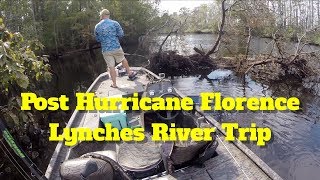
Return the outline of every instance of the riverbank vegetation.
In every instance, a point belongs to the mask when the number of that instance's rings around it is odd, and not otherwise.
[[[39,159],[39,155],[45,152],[48,144],[47,135],[45,130],[48,122],[47,119],[48,113],[41,113],[34,111],[23,111],[20,109],[21,103],[20,93],[30,91],[48,96],[49,96],[49,86],[45,83],[51,81],[50,65],[49,67],[47,57],[41,56],[37,56],[36,52],[43,50],[43,45],[38,41],[27,41],[20,32],[15,33],[8,31],[3,22],[2,18],[0,18],[0,120],[5,121],[12,134],[14,135],[20,144],[32,159]],[[0,177],[12,176],[13,174],[17,175],[11,163],[4,157],[9,153],[4,151],[0,156],[1,161],[0,168]],[[1,144],[1,149],[4,148]]]
[[[112,18],[120,22],[126,33],[123,42],[128,43],[135,43],[140,36],[145,33],[148,28],[152,26],[158,21],[156,5],[154,1],[130,1],[108,0],[100,1],[96,0],[92,1],[82,0],[67,1],[37,0],[20,1],[15,0],[11,1],[0,1],[1,13],[8,28],[13,32],[19,32],[24,35],[28,39],[36,39],[44,44],[44,53],[51,53],[60,54],[69,51],[91,47],[96,44],[93,34],[93,30],[95,26],[99,21],[99,11],[103,8],[109,8]]]
[[[176,61],[167,63],[176,68],[181,67],[179,71],[166,68],[166,72],[172,76],[179,75],[188,75],[188,69],[195,66],[197,72],[208,73],[202,70],[206,67],[216,67],[229,68],[233,69],[240,74],[249,74],[255,79],[268,83],[279,81],[290,78],[298,82],[302,82],[311,77],[315,77],[319,75],[318,66],[319,52],[307,47],[311,44],[315,44],[316,37],[320,35],[319,26],[319,10],[316,10],[319,4],[312,1],[239,1],[235,1],[221,0],[210,6],[204,5],[192,11],[182,9],[179,15],[173,13],[174,20],[181,23],[180,29],[172,28],[168,35],[169,37],[172,32],[187,31],[198,31],[193,28],[208,29],[207,22],[211,25],[216,24],[218,29],[211,29],[218,34],[216,39],[213,43],[212,48],[208,50],[194,48],[196,54],[201,55],[196,63],[190,57],[186,58],[179,58],[175,55],[168,57],[161,50],[152,57],[150,66],[152,70],[157,71],[165,59],[174,60]],[[266,51],[262,53],[256,52],[250,47],[252,39],[257,36],[269,37],[271,40]],[[231,58],[227,58],[223,57],[222,50],[229,52]],[[214,13],[218,18],[211,18]],[[159,60],[159,56],[166,57]],[[296,43],[291,47],[292,41]],[[200,16],[196,16],[198,12]],[[312,11],[305,11],[308,9]]]
[[[243,32],[243,27],[250,28],[252,36],[268,37],[272,38],[274,32],[281,29],[285,37],[296,42],[299,40],[299,34],[304,33],[306,29],[318,28],[320,17],[320,4],[318,1],[310,0],[278,0],[274,1],[268,0],[261,0],[259,1],[250,0],[246,1],[231,1],[227,2],[227,6],[235,2],[233,9],[228,15],[228,20],[233,30],[239,31],[241,26]],[[219,30],[219,25],[220,21],[217,17],[221,16],[220,1],[214,1],[210,4],[204,4],[191,10],[186,8],[182,8],[179,13],[174,13],[170,16],[177,21],[183,21],[187,16],[188,19],[184,28],[184,32],[195,33],[217,33]],[[320,45],[320,33],[316,31],[309,35],[309,43]]]

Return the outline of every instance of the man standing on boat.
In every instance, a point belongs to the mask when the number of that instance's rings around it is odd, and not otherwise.
[[[136,73],[132,72],[124,55],[124,53],[120,44],[119,39],[120,38],[124,36],[124,33],[122,28],[118,22],[110,19],[110,13],[107,9],[103,9],[100,13],[100,21],[95,27],[95,32],[94,30],[95,36],[97,41],[101,43],[102,53],[105,61],[109,69],[111,78],[113,83],[110,87],[117,88],[116,79],[116,72],[115,67],[116,63],[122,63],[128,74],[129,79],[132,80],[136,77]]]

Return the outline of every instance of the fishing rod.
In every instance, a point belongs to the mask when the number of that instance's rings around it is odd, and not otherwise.
[[[20,145],[19,147],[10,133],[2,119],[0,117],[0,133],[5,141],[14,152],[23,162],[30,170],[31,172],[31,176],[34,177],[39,180],[47,180],[47,179],[39,168],[35,165],[21,148]],[[25,177],[20,171],[21,170],[25,173],[26,173],[16,160],[14,158],[5,144],[1,139],[2,144],[6,150],[10,156],[7,157],[9,157],[10,161],[14,164],[20,173]],[[11,155],[11,157],[15,162],[21,168],[19,171],[19,169],[10,158]],[[30,179],[30,178],[27,174],[26,176]]]

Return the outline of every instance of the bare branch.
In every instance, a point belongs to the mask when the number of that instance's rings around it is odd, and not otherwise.
[[[226,11],[227,11],[231,10],[233,6],[234,6],[239,2],[243,0],[238,0],[236,1],[227,8]]]
[[[252,30],[250,26],[249,25],[248,33],[247,44],[246,49],[245,60],[249,59],[248,58],[248,56],[250,48],[250,44],[252,36],[251,37],[251,32]]]
[[[271,59],[265,59],[267,60],[258,61],[250,64],[250,66],[246,71],[245,73],[247,74],[251,68],[253,68],[254,66],[266,64],[273,62],[271,63],[276,63],[286,66],[288,65],[282,62],[282,61]]]
[[[311,29],[305,31],[301,36],[301,37],[298,38],[298,42],[295,53],[291,61],[290,60],[290,64],[294,62],[302,51],[306,44],[307,45],[305,42],[301,47],[300,47],[302,40],[306,37],[307,33],[315,30],[320,26],[316,26],[318,27],[315,27]]]
[[[157,25],[151,28],[147,31],[145,35],[141,36],[139,39],[139,43],[138,47],[135,52],[136,54],[139,50],[139,49],[143,47],[146,39],[148,38],[151,33],[158,31],[162,29],[167,26],[169,22],[169,18],[168,18],[165,23],[164,22],[161,26],[157,27]]]
[[[187,16],[184,21],[182,22],[184,23],[180,22],[179,21],[179,26],[175,29],[177,23],[174,24],[172,29],[167,35],[163,42],[161,43],[158,53],[162,52],[163,45],[164,45],[167,40],[171,35],[173,33],[177,33],[180,29],[186,22],[188,18]]]
[[[216,41],[212,49],[208,52],[207,52],[205,56],[207,57],[214,53],[215,53],[215,52],[217,48],[220,43],[221,40],[224,33],[224,28],[226,16],[227,9],[225,8],[225,4],[226,0],[223,0],[221,4],[222,16],[221,22],[219,30],[219,33]]]

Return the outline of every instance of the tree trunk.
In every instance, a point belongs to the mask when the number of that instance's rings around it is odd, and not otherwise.
[[[215,53],[216,50],[219,45],[221,40],[224,33],[224,28],[226,16],[227,9],[225,8],[225,4],[226,0],[223,0],[221,4],[222,15],[221,24],[220,24],[218,37],[212,49],[207,53],[206,54],[205,56],[207,57],[214,53]]]

